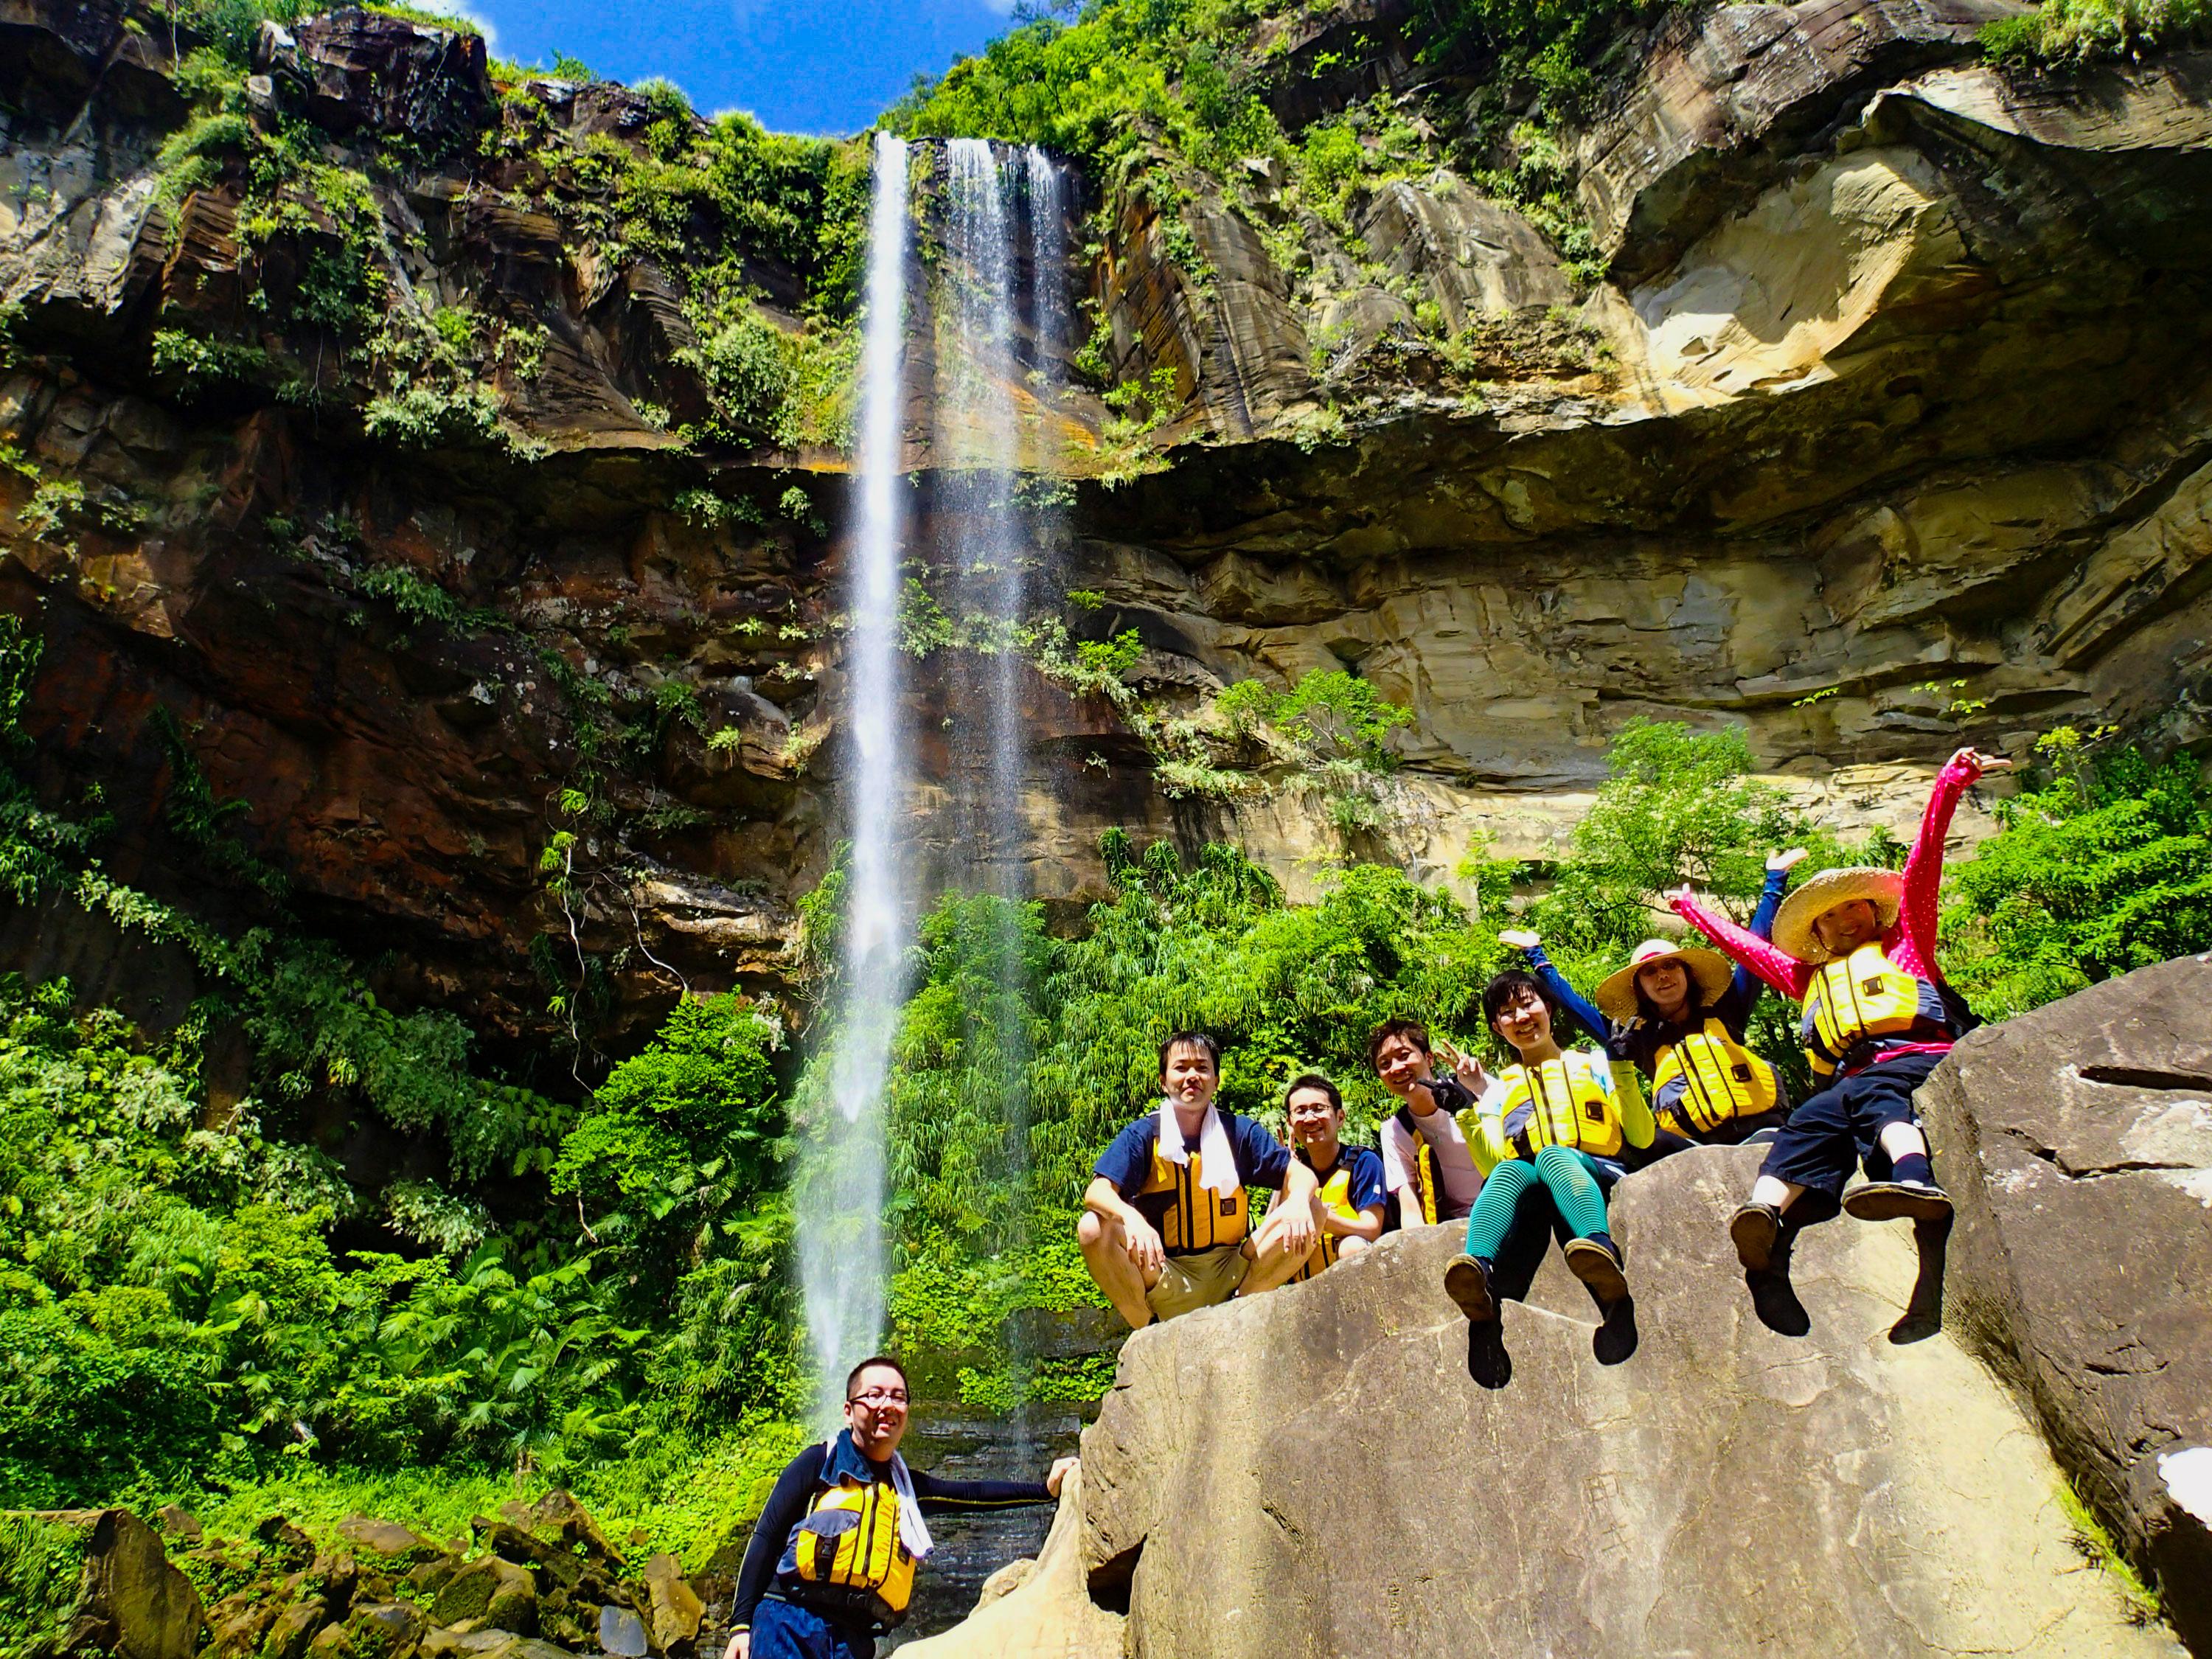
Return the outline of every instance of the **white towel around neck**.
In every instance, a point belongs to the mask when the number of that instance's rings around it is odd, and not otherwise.
[[[908,1554],[917,1562],[924,1561],[933,1550],[933,1540],[919,1505],[909,1472],[902,1456],[894,1451],[890,1458],[890,1479],[897,1501],[901,1540]],[[825,1448],[825,1457],[834,1457],[839,1437],[833,1437]]]
[[[1201,1161],[1200,1186],[1226,1198],[1242,1186],[1221,1110],[1209,1103],[1200,1132],[1198,1150]],[[1173,1101],[1163,1098],[1159,1110],[1158,1148],[1162,1157],[1170,1163],[1186,1164],[1189,1154]]]

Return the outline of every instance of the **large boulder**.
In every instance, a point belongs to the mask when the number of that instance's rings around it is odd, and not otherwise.
[[[910,1659],[1123,1659],[1126,1622],[1120,1613],[1098,1603],[1090,1593],[1084,1538],[1081,1473],[1079,1469],[1065,1482],[1054,1525],[1037,1559],[1011,1563],[988,1581],[975,1613],[952,1630],[899,1648]]]
[[[484,1626],[526,1636],[537,1634],[537,1591],[531,1572],[496,1555],[487,1555],[472,1561],[455,1574],[439,1592],[430,1613],[434,1623],[447,1626],[471,1619]]]
[[[1623,1182],[1613,1211],[1639,1299],[1641,1346],[1620,1364],[1598,1363],[1589,1301],[1550,1255],[1527,1303],[1505,1306],[1502,1351],[1470,1353],[1469,1328],[1439,1288],[1458,1231],[1449,1224],[1399,1235],[1311,1282],[1168,1322],[1130,1339],[1113,1390],[1085,1439],[1085,1549],[1091,1595],[1127,1608],[1134,1656],[1650,1654],[1868,1656],[1996,1651],[2051,1659],[2172,1654],[2169,1638],[2131,1623],[2128,1602],[2106,1575],[2089,1570],[2062,1513],[2059,1469],[2009,1394],[1927,1316],[1908,1229],[1837,1222],[1802,1241],[1796,1277],[1812,1334],[1781,1336],[1756,1318],[1726,1238],[1727,1217],[1753,1178],[1757,1147],[1686,1152]],[[1027,1584],[986,1613],[1021,1602]]]
[[[193,1659],[205,1621],[201,1601],[190,1580],[168,1560],[158,1534],[127,1510],[111,1509],[0,1516],[0,1640],[10,1654],[29,1659],[76,1653],[100,1653],[122,1659]]]
[[[1967,1038],[1920,1093],[1942,1170],[1961,1207],[1950,1252],[1948,1292],[1953,1328],[2028,1401],[2063,1467],[2127,1555],[2156,1577],[2168,1615],[2199,1652],[2212,1649],[2212,1495],[2190,1490],[2186,1474],[2212,1459],[2212,954],[2144,969]]]

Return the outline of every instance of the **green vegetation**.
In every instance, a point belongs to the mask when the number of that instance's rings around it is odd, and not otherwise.
[[[2094,758],[2081,733],[2063,727],[2039,739],[2040,784],[1998,805],[2003,831],[1955,871],[1944,924],[1951,975],[1985,1018],[2004,1018],[2130,969],[2203,949],[2212,936],[2212,787],[2185,752],[2155,766],[2131,748]]]
[[[1985,56],[1994,62],[2023,69],[2042,66],[2082,67],[2103,61],[2134,61],[2156,50],[2181,48],[2212,37],[2212,6],[2204,0],[2045,0],[2033,12],[1984,24],[1978,37]]]
[[[2057,1489],[2057,1503],[2078,1550],[2085,1559],[2106,1571],[2126,1607],[2130,1622],[2145,1626],[2157,1624],[2164,1616],[2159,1591],[2141,1576],[2121,1552],[2107,1529],[2071,1485],[2062,1480]]]
[[[79,1587],[87,1532],[83,1528],[31,1515],[0,1515],[0,1652],[11,1659],[51,1659],[60,1652]]]
[[[207,992],[155,1029],[77,1003],[67,981],[0,986],[0,1506],[58,1507],[110,1501],[265,1504],[270,1490],[348,1492],[391,1481],[570,1480],[680,1550],[740,1517],[763,1471],[789,1452],[797,1382],[784,1260],[788,1230],[774,1019],[738,997],[684,1001],[646,1050],[615,1070],[581,1109],[473,1068],[469,1033],[450,1013],[385,1008],[359,969],[285,913],[285,884],[238,843],[174,722],[157,721],[171,754],[167,823],[186,866],[267,921],[228,936],[100,872],[104,819],[47,805],[16,763],[40,643],[5,617],[0,638],[0,877],[20,902],[58,896],[191,952]],[[326,1151],[367,1135],[404,1153],[370,1176]],[[212,1085],[206,1061],[217,1043],[246,1054],[242,1075]],[[36,1542],[9,1537],[0,1573]]]
[[[688,443],[846,445],[857,343],[849,324],[865,228],[865,163],[830,141],[770,134],[742,113],[700,121],[676,88],[662,81],[635,88],[647,117],[635,131],[572,141],[513,65],[493,65],[501,95],[497,122],[477,140],[395,137],[339,149],[303,118],[255,113],[245,82],[261,21],[295,23],[309,9],[295,0],[180,0],[176,19],[209,41],[186,57],[175,78],[191,114],[164,143],[156,161],[161,197],[173,213],[195,191],[226,196],[236,210],[241,277],[264,325],[245,340],[207,337],[204,325],[156,327],[153,370],[186,400],[221,389],[356,408],[368,436],[413,450],[494,445],[527,462],[545,453],[507,424],[497,383],[502,372],[525,386],[538,379],[549,336],[544,319],[495,289],[466,307],[428,303],[401,272],[409,227],[386,222],[377,199],[465,142],[485,159],[528,161],[535,193],[509,196],[507,206],[550,218],[569,246],[594,246],[616,270],[649,258],[672,283],[701,341],[678,361],[698,374],[714,401],[712,417],[678,432]],[[757,275],[765,263],[787,269],[806,297],[796,322],[769,316]],[[376,9],[437,27],[468,26],[394,4]],[[642,419],[657,410],[656,391],[635,401]]]

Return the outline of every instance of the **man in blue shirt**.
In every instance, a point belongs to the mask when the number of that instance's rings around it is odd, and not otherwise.
[[[1311,1254],[1293,1275],[1293,1281],[1305,1281],[1335,1262],[1363,1253],[1379,1238],[1383,1225],[1386,1200],[1382,1156],[1371,1147],[1344,1146],[1340,1137],[1346,1116],[1340,1091],[1328,1078],[1310,1072],[1294,1081],[1286,1093],[1285,1109],[1296,1158],[1314,1171],[1318,1186],[1315,1206],[1320,1233]],[[1279,1211],[1285,1197],[1279,1190],[1269,1204],[1269,1218]]]
[[[1262,1124],[1216,1107],[1220,1048],[1210,1035],[1183,1031],[1162,1045],[1160,1107],[1127,1127],[1097,1162],[1079,1224],[1079,1242],[1093,1279],[1133,1328],[1283,1284],[1303,1267],[1321,1237],[1314,1202],[1318,1186],[1313,1169],[1294,1160]],[[1248,1185],[1281,1189],[1281,1203],[1255,1234],[1249,1226]]]

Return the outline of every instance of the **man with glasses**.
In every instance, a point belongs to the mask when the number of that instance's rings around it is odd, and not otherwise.
[[[896,1449],[908,1425],[908,1384],[902,1366],[888,1357],[874,1356],[856,1365],[846,1381],[846,1428],[823,1444],[808,1447],[786,1467],[754,1528],[737,1582],[732,1636],[724,1659],[872,1659],[876,1637],[904,1621],[916,1570],[933,1548],[924,1516],[1008,1508],[1055,1500],[1074,1458],[1055,1461],[1043,1482],[949,1480],[908,1469]]]

